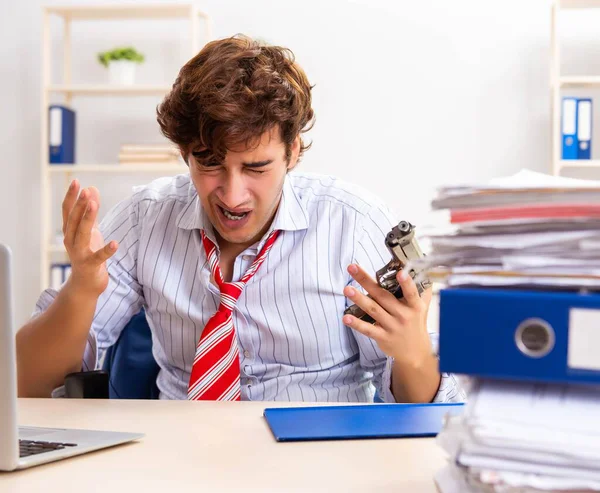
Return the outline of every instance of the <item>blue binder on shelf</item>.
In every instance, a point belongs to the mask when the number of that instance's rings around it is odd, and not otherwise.
[[[325,406],[282,408],[268,408],[264,410],[264,416],[276,440],[280,442],[290,441],[335,440],[354,439],[428,437],[436,436],[442,429],[446,414],[455,415],[463,412],[463,403],[433,403],[431,404],[381,404],[338,406]]]
[[[566,97],[562,99],[561,125],[562,135],[562,160],[574,160],[578,158],[577,122],[578,124],[577,113],[578,106],[577,102],[577,98],[571,97]]]
[[[58,290],[71,274],[71,264],[67,263],[53,263],[50,267],[50,287]]]
[[[579,98],[577,101],[577,132],[578,150],[577,159],[591,159],[592,130],[592,121],[593,109],[592,100],[589,98]]]
[[[581,294],[563,291],[533,291],[501,289],[449,288],[440,291],[439,332],[439,371],[497,379],[563,383],[600,384],[600,294]]]
[[[49,162],[52,164],[75,164],[75,138],[76,116],[74,110],[62,105],[49,105],[49,119],[48,123],[49,137]]]

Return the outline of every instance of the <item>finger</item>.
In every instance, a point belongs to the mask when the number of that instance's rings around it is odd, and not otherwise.
[[[63,236],[66,232],[66,227],[69,215],[77,199],[79,193],[80,187],[79,183],[77,179],[71,181],[71,182],[63,200],[62,205],[62,216],[63,222],[62,226]]]
[[[421,294],[421,299],[425,304],[427,308],[428,308],[432,300],[432,289],[431,287],[427,289]]]
[[[352,276],[369,294],[381,307],[389,313],[396,313],[398,309],[398,301],[395,296],[385,289],[380,287],[378,283],[361,267],[355,264],[351,264],[348,268],[348,271]]]
[[[344,293],[348,298],[376,321],[384,327],[389,327],[393,322],[392,316],[377,303],[374,299],[370,298],[351,286],[347,286],[344,290]],[[397,304],[399,302],[395,300]]]
[[[90,195],[89,199],[94,201],[97,205],[97,210],[99,210],[101,204],[100,199],[100,195],[99,191],[96,187],[92,186],[88,188]],[[96,218],[97,220],[97,215]]]
[[[65,232],[65,244],[69,245],[73,245],[76,233],[79,227],[79,224],[84,214],[87,207],[89,193],[87,189],[83,189],[79,195],[79,197],[70,212],[67,220],[67,224]]]
[[[92,256],[92,262],[97,264],[101,264],[114,255],[114,254],[118,249],[118,243],[115,241],[111,241],[101,249],[95,252]]]
[[[397,273],[396,277],[403,294],[404,299],[409,307],[416,307],[420,306],[423,302],[420,297],[417,286],[414,281],[406,271],[402,270]]]
[[[376,324],[372,324],[361,320],[351,315],[344,315],[343,320],[344,324],[356,330],[362,334],[378,342],[387,336],[387,332],[380,325]]]
[[[98,207],[97,203],[89,198],[87,203],[87,207],[77,229],[75,234],[74,245],[77,248],[84,248],[90,246],[92,228],[94,227],[97,215]]]

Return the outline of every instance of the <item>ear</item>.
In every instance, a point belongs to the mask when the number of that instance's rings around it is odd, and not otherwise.
[[[287,172],[288,172],[294,169],[298,163],[298,158],[300,150],[301,142],[299,134],[294,140],[291,147],[290,152],[290,157],[287,168]]]

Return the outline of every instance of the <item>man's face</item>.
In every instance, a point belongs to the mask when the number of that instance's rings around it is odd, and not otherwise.
[[[300,144],[297,138],[292,146],[290,160],[286,160],[285,146],[281,139],[278,129],[262,134],[257,146],[251,145],[247,148],[238,148],[228,151],[222,163],[210,163],[202,159],[202,148],[192,148],[188,158],[191,177],[202,205],[216,231],[221,249],[230,243],[247,247],[260,240],[269,228],[279,204],[286,172],[296,166]]]

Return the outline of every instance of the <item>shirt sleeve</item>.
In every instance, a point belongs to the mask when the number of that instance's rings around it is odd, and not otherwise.
[[[82,360],[82,371],[97,370],[103,352],[117,340],[123,328],[134,314],[139,312],[144,303],[143,292],[137,278],[137,256],[139,241],[138,203],[131,197],[118,204],[106,214],[99,227],[106,243],[115,240],[119,245],[117,252],[106,262],[109,279],[108,286],[98,299],[95,313]],[[47,289],[42,293],[37,302],[33,317],[40,315],[49,307],[58,294],[59,290]]]
[[[355,242],[353,262],[358,264],[372,276],[391,260],[391,255],[384,242],[386,234],[399,222],[386,207],[380,204],[374,204],[356,220]],[[356,331],[352,331],[357,341],[359,347],[361,366],[373,373],[373,383],[381,399],[386,402],[396,403],[391,387],[391,382],[393,358],[386,356],[374,340]],[[465,400],[465,396],[455,376],[443,372],[439,388],[432,402],[461,402]],[[429,330],[429,334],[433,352],[437,355],[438,341],[438,332]],[[365,290],[355,281],[351,277],[348,284],[366,294]],[[347,306],[352,303],[347,299]]]

